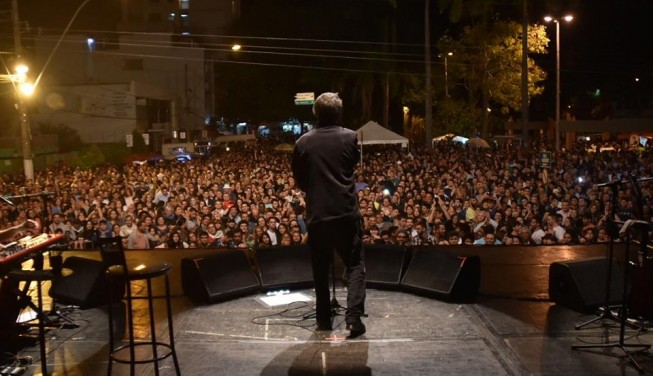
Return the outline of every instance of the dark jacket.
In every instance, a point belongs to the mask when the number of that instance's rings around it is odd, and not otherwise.
[[[293,174],[299,188],[307,193],[307,220],[309,224],[351,216],[359,216],[359,211],[355,189],[355,176],[354,171],[360,157],[360,151],[357,144],[357,134],[353,131],[337,125],[317,128],[305,134],[297,140],[293,153],[292,164]]]

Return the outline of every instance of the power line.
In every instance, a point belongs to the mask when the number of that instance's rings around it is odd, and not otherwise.
[[[241,49],[238,54],[252,54],[279,56],[323,58],[383,62],[403,63],[414,64],[424,64],[423,60],[415,60],[368,57],[339,55],[290,52],[276,52],[274,49],[294,51],[303,51],[314,52],[331,51],[345,53],[352,53],[387,55],[393,55],[390,53],[378,53],[363,51],[335,50],[306,49],[295,47],[250,46],[249,46],[247,49]],[[140,43],[136,40],[137,43],[113,42],[104,43],[105,46],[124,46],[128,47],[165,48],[188,50],[196,50],[199,48],[176,45],[162,45],[147,43]],[[232,45],[220,44],[215,44],[213,48],[201,48],[202,50],[216,52],[235,53],[231,50]],[[272,50],[274,51],[260,51],[255,49]],[[40,38],[34,38],[35,41]],[[417,55],[408,55],[412,57]],[[435,64],[439,64],[436,60]]]
[[[419,48],[423,48],[424,44],[414,43],[380,42],[367,41],[347,40],[314,39],[310,38],[297,38],[275,37],[265,37],[234,35],[204,34],[194,34],[189,36],[203,38],[219,38],[235,40],[252,40],[275,41],[303,42],[318,43],[331,43],[335,44],[383,46],[412,47]],[[168,36],[174,34],[170,32],[144,32],[122,31],[106,31],[81,29],[79,30],[71,30],[70,33],[89,34],[104,34],[147,35],[155,35]],[[62,30],[54,29],[40,29],[43,31],[51,32],[54,34],[60,34]]]
[[[361,69],[341,68],[307,65],[272,63],[255,62],[212,59],[190,59],[187,57],[178,57],[166,55],[139,54],[135,53],[99,51],[95,53],[115,56],[119,56],[143,58],[143,57],[175,60],[208,61],[218,63],[245,65],[279,67],[291,68],[312,69],[320,70],[339,71],[361,73],[386,73],[395,75],[424,76],[420,73],[416,73],[395,71],[389,71],[366,69]]]

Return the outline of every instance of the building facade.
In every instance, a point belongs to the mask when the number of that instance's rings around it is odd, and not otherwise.
[[[37,99],[38,112],[33,115],[33,122],[47,122],[55,125],[62,124],[78,130],[84,142],[118,142],[134,130],[149,134],[151,141],[169,137],[177,130],[198,130],[203,128],[205,121],[214,115],[213,62],[216,52],[212,45],[238,17],[240,5],[238,0],[122,0],[122,19],[116,26],[117,32],[72,33],[64,36],[40,34],[34,37],[34,54],[36,71],[43,71]]]

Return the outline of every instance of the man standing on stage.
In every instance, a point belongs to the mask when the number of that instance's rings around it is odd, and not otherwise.
[[[293,174],[299,188],[307,193],[307,201],[308,243],[310,247],[316,296],[316,313],[318,330],[332,330],[332,320],[328,277],[334,248],[345,263],[348,280],[347,308],[345,322],[352,338],[365,333],[366,329],[360,318],[364,313],[365,295],[365,270],[362,243],[361,219],[355,189],[355,167],[360,157],[356,133],[341,126],[342,114],[342,102],[337,93],[327,93],[319,96],[314,103],[313,112],[317,120],[316,129],[300,137],[295,144],[292,161]]]

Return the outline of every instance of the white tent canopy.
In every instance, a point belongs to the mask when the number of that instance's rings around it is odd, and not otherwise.
[[[401,144],[403,148],[408,148],[408,139],[383,127],[374,121],[370,121],[357,130],[358,140],[358,144],[361,145],[361,151],[360,162],[362,168],[363,162],[363,145]]]
[[[383,127],[374,121],[370,121],[357,130],[359,146],[360,145],[389,144],[401,144],[402,147],[408,147],[408,139]]]

